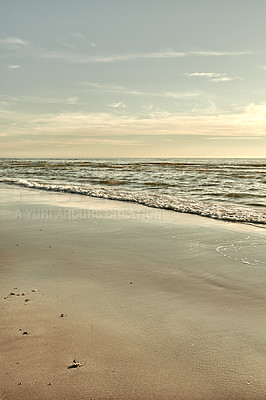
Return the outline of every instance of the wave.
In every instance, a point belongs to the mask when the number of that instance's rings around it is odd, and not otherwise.
[[[110,178],[112,179],[107,180],[103,180],[99,181],[101,183],[107,185],[111,185],[109,186],[113,185],[115,186],[119,185],[122,185],[128,183],[125,181],[121,181],[114,179]]]
[[[117,189],[117,188],[90,187],[78,185],[56,184],[52,184],[45,182],[35,181],[26,179],[2,178],[0,182],[12,185],[16,185],[29,188],[57,192],[70,193],[84,195],[92,197],[131,202],[141,204],[149,207],[170,210],[184,213],[188,213],[225,221],[248,223],[266,225],[266,213],[259,209],[250,208],[233,204],[219,204],[210,202],[195,200],[190,200],[167,195],[162,195],[142,193]]]
[[[154,159],[138,160],[131,161],[124,159],[115,160],[117,159],[94,160],[60,159],[40,159],[42,160],[34,159],[0,159],[1,163],[12,166],[29,167],[27,166],[35,167],[44,166],[42,167],[60,168],[65,166],[74,167],[115,168],[124,168],[128,167],[133,168],[152,166],[150,167],[182,168],[191,167],[196,170],[198,168],[204,171],[207,170],[235,171],[234,170],[246,171],[254,168],[260,170],[265,169],[266,165],[265,160],[259,160],[256,162],[247,159],[242,161],[232,160],[229,159],[226,161],[220,159],[218,164],[215,160],[201,160],[197,159],[185,161],[186,160],[161,160],[161,161]]]

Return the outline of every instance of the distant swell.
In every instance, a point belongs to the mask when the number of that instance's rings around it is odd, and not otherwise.
[[[250,209],[242,205],[215,203],[196,200],[189,200],[167,195],[163,195],[151,194],[122,190],[115,188],[89,187],[78,185],[56,184],[50,184],[26,179],[2,178],[0,182],[8,184],[42,190],[57,192],[71,193],[89,196],[114,200],[125,201],[141,204],[150,207],[175,211],[185,213],[196,214],[202,216],[225,221],[239,222],[266,225],[266,213],[258,209]]]

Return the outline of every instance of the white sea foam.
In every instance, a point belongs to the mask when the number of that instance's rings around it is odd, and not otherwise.
[[[201,201],[197,199],[189,199],[173,196],[161,194],[153,194],[131,190],[121,190],[117,188],[107,188],[88,185],[51,184],[50,182],[45,182],[37,180],[27,179],[1,178],[0,182],[36,189],[49,191],[69,193],[74,193],[88,196],[115,200],[132,202],[155,208],[165,209],[185,213],[197,214],[206,217],[227,221],[240,222],[258,224],[263,227],[266,226],[266,213],[261,209],[251,208],[237,204],[207,201]]]
[[[216,252],[222,256],[234,261],[254,267],[260,266],[266,262],[261,258],[255,258],[251,256],[256,254],[256,256],[261,255],[260,249],[265,247],[265,239],[252,238],[249,234],[245,239],[238,240],[234,242],[226,242],[220,245],[216,248]]]

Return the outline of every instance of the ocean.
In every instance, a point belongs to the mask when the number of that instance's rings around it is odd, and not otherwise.
[[[178,212],[190,213],[220,220],[258,224],[262,227],[266,227],[266,159],[127,159],[0,159],[0,182],[42,190],[82,194],[88,196],[138,203],[150,207],[172,210]]]

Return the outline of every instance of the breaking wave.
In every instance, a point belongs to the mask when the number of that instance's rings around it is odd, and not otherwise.
[[[16,185],[29,188],[56,192],[71,193],[93,197],[137,203],[149,207],[199,215],[202,216],[225,221],[240,222],[245,223],[258,224],[263,227],[266,226],[266,213],[258,208],[251,208],[242,205],[229,203],[215,203],[211,201],[203,201],[196,199],[190,199],[162,194],[153,194],[129,190],[121,190],[117,188],[107,188],[92,186],[61,184],[53,184],[46,182],[41,182],[36,180],[7,178],[1,178],[0,182],[12,185]]]

